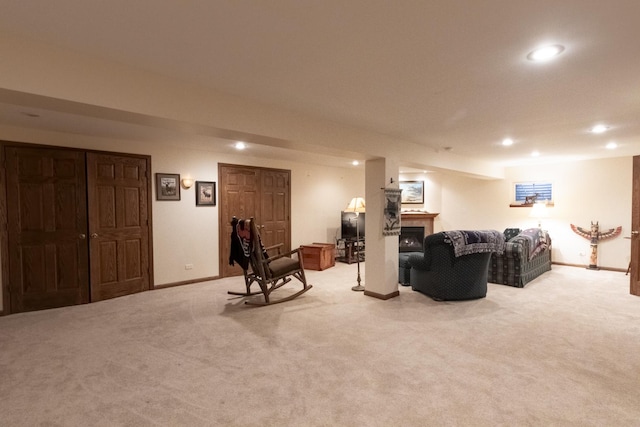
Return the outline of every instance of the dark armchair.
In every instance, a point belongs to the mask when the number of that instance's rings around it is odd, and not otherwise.
[[[504,245],[504,236],[500,232],[493,230],[483,230],[479,231],[449,231],[432,234],[424,238],[424,253],[410,255],[408,261],[411,267],[410,274],[410,284],[413,290],[423,293],[436,300],[463,300],[481,298],[486,297],[488,277],[488,268],[492,252],[502,252]]]

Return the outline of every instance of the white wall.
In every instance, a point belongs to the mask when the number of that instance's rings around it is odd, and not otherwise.
[[[631,227],[632,158],[626,157],[547,165],[507,168],[505,180],[483,180],[453,174],[433,173],[400,175],[400,180],[425,180],[425,205],[403,205],[403,209],[422,209],[439,214],[434,223],[435,231],[451,229],[503,229],[509,227],[529,228],[537,225],[537,219],[529,217],[529,208],[510,208],[513,182],[528,181],[553,181],[555,207],[550,209],[550,217],[543,220],[543,228],[549,230],[553,243],[553,262],[585,265],[589,263],[589,242],[571,231],[570,223],[587,228],[592,220],[599,221],[602,230],[623,226],[622,236],[599,243],[598,266],[626,270],[630,257],[630,242],[622,237],[629,235]],[[206,148],[178,147],[155,143],[100,139],[83,136],[5,127],[0,126],[0,139],[109,151],[152,155],[152,172],[177,173],[200,180],[218,181],[218,163],[227,163],[289,169],[292,175],[292,248],[310,242],[334,242],[339,232],[341,211],[352,197],[364,194],[365,180],[363,168],[338,168],[291,162],[217,153]],[[219,256],[218,239],[229,236],[218,236],[218,207],[196,207],[194,189],[183,190],[180,202],[155,201],[155,187],[152,206],[153,222],[154,280],[157,285],[219,275]],[[186,263],[194,264],[192,270],[183,269]]]
[[[439,173],[426,172],[422,173],[399,173],[399,181],[423,181],[424,185],[424,204],[402,204],[401,207],[403,211],[414,210],[426,211],[430,213],[438,213],[441,209],[441,176]]]
[[[334,242],[340,226],[340,213],[355,194],[364,194],[364,167],[339,168],[263,159],[242,155],[221,154],[202,148],[186,148],[155,143],[100,139],[83,136],[5,127],[0,127],[0,138],[5,140],[127,153],[152,155],[152,173],[178,173],[183,177],[188,176],[198,180],[218,182],[218,163],[229,163],[291,170],[292,248],[311,242]],[[230,238],[218,235],[218,207],[195,207],[195,186],[187,190],[181,189],[181,201],[155,201],[155,182],[152,201],[154,273],[155,286],[219,275],[219,238]],[[193,264],[193,269],[185,271],[184,264]]]
[[[585,265],[589,264],[589,241],[575,234],[570,227],[570,223],[588,229],[591,221],[599,221],[601,232],[622,225],[622,234],[614,239],[600,241],[598,248],[598,266],[626,270],[630,259],[630,241],[623,237],[631,234],[632,157],[623,157],[598,160],[508,168],[505,172],[506,180],[482,180],[450,175],[441,175],[442,207],[436,231],[451,229],[497,229],[501,231],[508,227],[528,228],[537,226],[537,219],[529,217],[530,208],[517,208],[509,207],[512,197],[514,182],[531,181],[551,181],[554,185],[554,207],[549,208],[549,218],[542,218],[542,227],[548,230],[553,242],[553,262]]]

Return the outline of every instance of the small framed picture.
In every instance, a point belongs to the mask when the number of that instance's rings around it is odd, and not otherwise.
[[[196,181],[196,206],[216,206],[216,182]]]
[[[180,200],[180,175],[176,174],[156,173],[156,200]]]

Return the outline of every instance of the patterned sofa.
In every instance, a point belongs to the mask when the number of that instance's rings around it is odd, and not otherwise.
[[[504,245],[503,234],[495,230],[480,230],[476,231],[455,230],[436,233],[425,237],[423,253],[410,253],[407,260],[410,265],[410,285],[414,291],[418,291],[436,300],[464,300],[486,297],[488,277],[487,276],[491,253],[495,251],[502,252]]]
[[[534,228],[523,230],[516,228],[507,228],[504,233],[506,243],[504,253],[500,255],[493,253],[489,266],[488,278],[489,282],[523,288],[529,282],[547,271],[551,270],[551,240],[547,232],[538,228]]]

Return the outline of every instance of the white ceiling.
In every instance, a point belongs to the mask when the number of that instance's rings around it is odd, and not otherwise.
[[[620,156],[640,154],[640,0],[424,0],[420,1],[358,0],[197,0],[185,1],[129,0],[90,1],[72,0],[0,1],[0,31],[86,53],[247,98],[422,144],[437,149],[448,149],[459,155],[509,164],[527,163],[533,150],[540,151],[539,161]],[[109,132],[134,138],[162,138],[163,130],[114,123],[92,118],[72,119],[62,114],[48,116],[39,127],[101,135]],[[526,60],[527,52],[544,43],[560,43],[566,50],[554,61],[540,65]],[[0,105],[0,123],[29,127],[30,122],[10,105]],[[587,132],[596,123],[607,123],[611,129],[599,136]],[[516,142],[509,148],[499,145],[505,136]],[[620,148],[612,151],[604,148],[608,141],[615,141]]]

